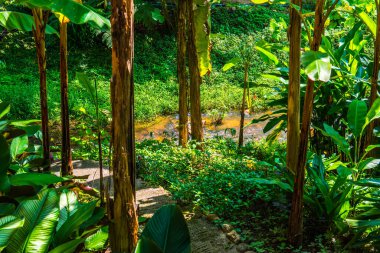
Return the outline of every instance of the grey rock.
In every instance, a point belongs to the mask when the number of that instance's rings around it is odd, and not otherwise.
[[[225,224],[227,223],[223,224],[222,224],[221,228],[224,233],[227,233],[232,231],[233,229],[233,227],[229,224]]]
[[[226,237],[232,242],[236,244],[240,242],[240,235],[234,230],[232,230],[232,231],[226,234]]]

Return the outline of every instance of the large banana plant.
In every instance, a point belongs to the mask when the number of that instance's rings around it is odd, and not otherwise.
[[[59,215],[59,211],[58,207],[59,199],[57,192],[53,189],[47,189],[42,191],[37,195],[37,199],[27,200],[23,201],[15,211],[14,215],[18,217],[24,217],[25,221],[24,226],[15,233],[11,238],[10,242],[6,248],[7,252],[17,253],[28,252],[45,252],[48,250]]]
[[[104,247],[108,238],[108,232],[107,227],[86,230],[88,227],[98,223],[103,216],[105,212],[94,212],[96,202],[92,202],[83,204],[78,202],[76,195],[71,191],[65,190],[59,195],[57,189],[43,189],[35,198],[22,201],[14,213],[11,215],[0,218],[0,250],[13,253],[22,253],[47,252],[50,248],[52,253],[74,252],[79,245],[85,243],[86,248],[92,250],[98,250]]]

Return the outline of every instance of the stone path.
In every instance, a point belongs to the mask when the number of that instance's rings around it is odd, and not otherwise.
[[[191,237],[192,249],[192,253],[238,253],[235,244],[231,243],[220,229],[215,225],[207,221],[203,215],[184,209],[184,215],[187,221]],[[137,190],[136,194],[139,207],[139,215],[148,218],[152,217],[155,211],[159,209],[162,205],[175,203],[170,194],[170,193],[161,187],[152,187],[150,186],[140,179],[137,180]],[[88,185],[95,188],[99,188],[99,175],[98,162],[94,161],[73,161],[75,176],[82,176],[89,175],[87,180]],[[52,165],[53,170],[58,175],[60,165],[58,162]],[[104,177],[106,182],[110,177],[109,169],[104,169]]]

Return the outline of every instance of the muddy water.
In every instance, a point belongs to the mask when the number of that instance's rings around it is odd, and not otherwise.
[[[153,138],[159,140],[166,138],[178,138],[178,133],[177,129],[178,123],[178,114],[173,116],[162,116],[151,122],[147,123],[136,123],[135,127],[136,139],[138,141],[145,139]],[[240,112],[229,112],[224,118],[221,125],[215,126],[212,122],[211,118],[207,115],[203,115],[204,124],[205,138],[211,138],[217,136],[233,137],[237,139],[240,122]],[[247,126],[244,130],[244,140],[258,140],[268,135],[270,132],[264,134],[262,130],[268,121],[265,121]],[[248,125],[252,119],[262,116],[265,113],[260,113],[256,114],[252,113],[253,114],[246,114],[245,119],[245,125]],[[236,135],[232,136],[230,131],[225,129],[236,129]],[[280,139],[285,138],[285,133],[281,133]]]

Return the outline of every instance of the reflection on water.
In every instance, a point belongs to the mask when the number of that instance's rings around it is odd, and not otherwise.
[[[136,123],[135,128],[136,140],[139,141],[149,138],[153,138],[159,140],[166,138],[178,138],[178,133],[177,129],[178,123],[178,115],[173,116],[161,116],[149,123]],[[203,115],[205,134],[206,139],[216,136],[224,136],[231,137],[231,131],[226,131],[226,129],[235,129],[237,134],[238,133],[240,122],[240,112],[231,112],[224,117],[221,125],[216,126],[210,122],[212,122],[211,118],[207,115]],[[262,130],[268,121],[265,121],[247,126],[244,130],[245,140],[260,139],[269,133],[264,134]],[[261,113],[257,114],[245,115],[245,125],[248,125],[252,119],[262,116],[265,113]],[[285,134],[284,132],[280,138],[284,138]]]

